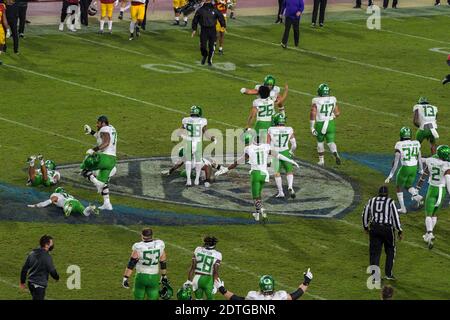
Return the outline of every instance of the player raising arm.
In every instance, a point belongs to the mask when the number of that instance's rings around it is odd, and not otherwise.
[[[215,280],[215,285],[220,293],[224,295],[227,300],[296,300],[300,298],[307,290],[312,279],[313,279],[313,275],[310,270],[310,267],[304,274],[304,278],[303,282],[298,286],[297,290],[289,294],[283,290],[279,291],[275,291],[275,281],[272,276],[268,275],[264,275],[260,278],[259,283],[260,291],[249,291],[246,297],[238,296],[224,287],[224,282],[219,279]]]
[[[27,186],[37,186],[42,185],[48,187],[56,184],[60,181],[61,177],[60,172],[55,170],[57,165],[51,160],[44,160],[43,156],[41,155],[36,156],[32,155],[27,160],[29,165]],[[35,168],[35,163],[36,159],[39,161],[40,166],[39,170]]]

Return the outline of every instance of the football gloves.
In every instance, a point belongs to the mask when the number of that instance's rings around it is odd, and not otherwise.
[[[392,176],[390,175],[385,179],[385,183],[387,184],[390,183],[390,182],[392,178]]]
[[[215,171],[215,175],[216,177],[227,173],[230,170],[226,167],[221,167],[221,169],[216,172]]]
[[[192,281],[188,280],[183,284],[184,289],[185,288],[189,287],[187,286],[192,286],[193,285]]]
[[[86,124],[85,126],[84,124],[84,131],[86,135],[91,134],[92,130],[90,126]]]
[[[169,285],[170,283],[167,277],[167,275],[162,275],[160,279],[160,283],[163,285]]]
[[[168,169],[163,170],[161,171],[161,175],[169,176],[170,174],[170,170]]]
[[[128,277],[123,277],[123,279],[122,284],[123,288],[129,289],[130,288],[128,280]]]
[[[304,279],[303,284],[306,286],[308,286],[310,282],[311,282],[313,278],[313,274],[311,272],[309,267],[308,270],[302,275],[304,275]]]
[[[6,38],[10,38],[11,36],[11,30],[9,27],[6,31]]]
[[[224,287],[224,281],[220,280],[220,278],[217,278],[214,282],[214,287],[217,291],[220,287]]]
[[[90,149],[86,151],[86,154],[91,155],[92,155],[96,152],[92,149]]]
[[[241,88],[240,90],[241,94],[245,94],[246,90],[246,88]]]

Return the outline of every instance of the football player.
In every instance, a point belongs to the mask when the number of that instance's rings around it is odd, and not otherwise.
[[[450,74],[449,74],[442,80],[442,84],[444,85],[450,82]],[[449,66],[450,66],[450,54],[447,58],[447,61],[446,61]]]
[[[129,278],[132,274],[134,268],[136,267],[136,274],[134,279],[133,294],[135,300],[157,300],[161,297],[164,299],[170,298],[173,292],[167,277],[167,268],[165,246],[164,241],[157,239],[153,239],[153,233],[151,229],[147,228],[142,230],[141,237],[142,241],[133,244],[131,257],[125,270],[122,282],[124,288],[129,289]],[[164,287],[160,292],[160,283]]]
[[[260,86],[258,89],[258,98],[254,100],[247,121],[246,131],[253,127],[256,132],[257,136],[263,143],[267,143],[267,130],[271,127],[272,123],[272,118],[275,113],[275,105],[279,107],[283,105],[283,103],[287,96],[288,88],[286,83],[284,95],[275,101],[270,95],[270,88],[267,86]]]
[[[5,4],[1,3],[0,4],[0,57],[1,55],[5,49],[6,39],[7,38],[9,37],[11,32],[6,18],[6,8]],[[2,62],[0,59],[0,64],[1,66]]]
[[[304,279],[302,283],[298,286],[297,290],[289,294],[285,290],[275,291],[275,281],[272,276],[268,275],[264,275],[260,277],[259,284],[259,291],[249,291],[246,297],[238,296],[224,287],[224,282],[219,279],[215,281],[215,285],[220,293],[224,295],[227,300],[296,300],[300,298],[307,290],[313,278],[313,274],[311,272],[309,267],[308,269],[304,274]]]
[[[397,197],[400,205],[399,213],[406,213],[407,211],[404,201],[403,194],[403,190],[407,190],[415,201],[420,202],[422,198],[418,193],[417,189],[413,187],[416,178],[418,166],[419,163],[419,174],[423,173],[421,157],[421,146],[419,141],[415,140],[411,140],[411,129],[407,127],[402,127],[400,131],[400,140],[394,145],[395,153],[391,171],[388,177],[386,178],[385,183],[389,183],[396,171],[399,161],[401,165],[397,173],[396,178]]]
[[[335,125],[335,120],[340,114],[340,110],[337,104],[337,101],[335,97],[329,95],[330,90],[328,84],[323,83],[318,86],[318,97],[313,98],[310,114],[310,130],[317,140],[317,148],[319,159],[318,165],[324,166],[324,154],[325,150],[324,145],[324,141],[326,141],[329,148],[335,158],[337,166],[341,164],[341,160],[338,154],[335,139],[335,134],[336,130]]]
[[[218,239],[212,236],[206,236],[204,239],[204,245],[195,249],[192,259],[192,263],[188,275],[188,280],[185,282],[184,287],[192,286],[196,299],[201,300],[204,296],[208,300],[213,300],[216,292],[214,289],[214,281],[218,279],[219,275],[218,272],[222,259],[222,254],[215,249]]]
[[[293,128],[286,126],[286,118],[280,112],[273,117],[273,126],[268,129],[268,142],[271,146],[272,150],[285,156],[292,159],[297,146]],[[291,163],[282,160],[274,159],[273,164],[274,164],[275,180],[278,190],[277,198],[284,198],[285,196],[283,190],[281,174],[282,167],[286,173],[286,177],[288,182],[288,189],[290,196],[294,199],[296,195],[293,189],[293,167]],[[289,149],[289,141],[291,146]]]
[[[216,26],[217,37],[219,45],[219,55],[223,55],[223,49],[224,37],[226,29],[217,21]],[[227,17],[227,0],[219,0],[215,2],[215,6],[219,12],[223,14],[226,23]]]
[[[64,215],[67,217],[71,215],[71,213],[81,214],[85,216],[89,216],[93,214],[99,215],[99,212],[95,205],[89,205],[88,207],[84,207],[82,203],[71,195],[65,192],[65,191],[62,187],[58,187],[51,195],[49,199],[45,201],[35,204],[27,205],[28,207],[33,208],[43,208],[48,206],[52,204],[58,207],[63,209]]]
[[[184,149],[184,153],[186,158],[185,161],[186,178],[187,178],[186,186],[192,186],[191,176],[192,166],[193,164],[196,172],[194,184],[199,186],[202,167],[204,166],[202,159],[202,139],[207,129],[207,119],[202,117],[202,109],[198,106],[192,106],[190,112],[190,116],[182,119],[182,129],[184,129],[184,136],[183,136],[186,145]],[[210,140],[217,144],[217,141],[213,135]]]
[[[175,16],[175,20],[173,24],[174,25],[180,25],[180,16],[182,12],[182,8],[186,6],[188,4],[188,0],[173,0],[173,7]],[[183,19],[184,23],[183,24],[184,28],[188,23],[188,19],[187,15],[182,15],[184,16]]]
[[[43,156],[41,155],[36,156],[32,155],[27,160],[29,165],[28,172],[28,177],[27,186],[37,186],[42,185],[48,187],[56,184],[61,180],[61,175],[59,171],[56,171],[56,165],[54,161],[50,160],[44,160]],[[35,168],[35,161],[38,160],[40,168],[38,169]]]
[[[177,300],[192,300],[192,290],[193,292],[192,285],[188,283],[186,284],[184,284],[177,292]]]
[[[131,7],[130,12],[131,16],[130,29],[129,27],[130,32],[130,36],[129,40],[133,40],[135,38],[135,34],[138,38],[140,35],[140,27],[143,21],[145,14],[145,4],[146,0],[133,0],[131,3]]]
[[[120,12],[118,18],[119,20],[123,20],[123,15],[125,11],[129,9],[131,5],[130,0],[121,0],[120,8]]]
[[[437,118],[438,108],[428,103],[428,99],[425,97],[420,97],[417,104],[413,107],[413,111],[414,115],[413,120],[414,125],[420,129],[416,133],[416,138],[421,144],[424,140],[428,140],[430,144],[431,150],[431,154],[436,154],[436,141],[439,137],[437,130],[437,124],[436,120]]]
[[[115,7],[119,4],[119,0],[100,0],[101,6],[100,31],[99,29],[99,33],[103,35],[104,29],[105,20],[108,20],[108,31],[111,35],[112,31],[112,23],[113,23],[112,19],[114,7]]]
[[[264,187],[265,183],[269,181],[269,174],[267,168],[269,155],[271,154],[276,158],[295,165],[295,166],[300,167],[297,163],[289,158],[281,154],[274,151],[272,152],[269,144],[256,142],[257,138],[248,133],[244,137],[245,144],[247,145],[244,149],[244,154],[232,164],[228,167],[224,166],[218,171],[214,175],[219,176],[226,173],[230,170],[235,168],[239,163],[243,163],[243,160],[251,165],[250,176],[250,180],[252,197],[254,201],[255,211],[252,215],[256,221],[260,221],[261,216],[264,223],[268,217],[262,205],[262,200],[261,196],[263,187]]]
[[[420,190],[427,175],[429,176],[428,183],[429,184],[425,200],[425,210],[426,216],[425,220],[426,232],[423,236],[423,240],[428,244],[428,248],[432,249],[433,245],[433,241],[435,238],[433,231],[437,222],[437,212],[441,206],[445,196],[445,190],[450,193],[450,147],[446,145],[439,145],[436,150],[436,154],[431,157],[422,159],[424,166],[424,172],[419,179],[417,185],[417,189]]]
[[[81,174],[94,184],[96,186],[97,190],[102,196],[104,201],[103,205],[98,208],[102,210],[113,210],[110,200],[109,193],[109,180],[116,172],[116,160],[117,138],[117,133],[114,127],[110,125],[107,117],[103,115],[97,119],[97,132],[91,129],[90,125],[84,125],[84,130],[85,134],[94,136],[97,141],[97,146],[86,151],[87,155],[80,167],[82,170]],[[94,172],[98,170],[97,174]]]

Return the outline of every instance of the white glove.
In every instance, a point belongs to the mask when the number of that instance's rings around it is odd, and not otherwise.
[[[308,270],[303,274],[304,276],[304,284],[309,285],[309,284],[313,278],[313,274],[311,272],[309,267]]]
[[[36,205],[34,204],[30,204],[28,205],[27,206],[27,207],[32,208],[36,207]]]
[[[293,162],[293,163],[298,169],[300,167],[298,163],[297,162]]]
[[[242,94],[245,94],[246,90],[246,88],[241,88],[240,91]]]
[[[90,126],[86,124],[85,126],[84,124],[84,131],[86,135],[90,134],[92,130]]]
[[[224,286],[224,282],[221,280],[219,279],[221,278],[217,278],[214,282],[214,287],[217,291],[217,289]]]
[[[193,285],[192,281],[188,280],[183,284],[184,289],[185,288],[189,286],[192,286]]]
[[[91,155],[95,153],[96,152],[92,149],[90,149],[86,151],[86,154]]]
[[[166,169],[167,170],[162,170],[161,173],[161,175],[167,175],[167,177],[170,173],[170,170]]]
[[[223,167],[215,173],[215,176],[219,176],[227,173],[230,170],[226,167]]]
[[[318,134],[318,132],[313,128],[312,127],[311,132],[313,135],[313,136],[317,136]]]
[[[392,176],[390,175],[385,179],[385,183],[387,184],[391,182],[390,181],[392,178]]]
[[[11,36],[11,31],[9,27],[6,31],[6,38],[10,38]]]

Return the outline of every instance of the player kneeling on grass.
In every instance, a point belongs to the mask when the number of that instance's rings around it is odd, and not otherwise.
[[[10,38],[11,31],[7,22],[6,15],[6,8],[5,4],[1,3],[0,4],[0,57],[1,55],[5,49],[6,42],[6,38]],[[2,62],[0,59],[0,64],[1,66]]]
[[[157,239],[153,239],[153,233],[151,229],[143,229],[141,235],[142,241],[135,243],[132,247],[132,253],[128,264],[125,270],[122,283],[124,288],[129,289],[129,278],[136,266],[136,274],[134,280],[133,292],[135,300],[144,300],[145,297],[149,300],[168,299],[173,295],[173,290],[170,285],[167,275],[167,269],[165,247],[165,243],[161,240]],[[162,285],[161,291],[160,284]]]
[[[289,294],[285,290],[279,291],[275,291],[275,281],[272,276],[268,275],[264,275],[260,278],[259,283],[259,291],[249,291],[246,297],[238,296],[224,287],[224,282],[219,279],[215,281],[215,285],[220,293],[224,295],[227,300],[296,300],[300,298],[308,289],[309,285],[313,278],[313,274],[311,272],[309,267],[308,269],[304,274],[304,278],[303,283],[300,284],[296,291]]]
[[[272,150],[292,160],[292,158],[297,146],[293,128],[285,126],[286,122],[286,118],[280,112],[274,116],[273,121],[274,126],[270,127],[268,131],[268,142],[271,146]],[[273,163],[274,163],[275,180],[278,191],[277,198],[284,198],[285,196],[282,184],[281,171],[282,167],[286,173],[288,184],[288,190],[291,198],[295,198],[295,193],[293,189],[293,168],[291,163],[282,160],[274,159]],[[289,141],[292,147],[289,150]]]
[[[120,0],[100,0],[101,6],[100,31],[98,32],[103,35],[104,29],[105,20],[108,20],[108,31],[111,35],[112,31],[112,23],[113,23],[112,19],[114,7],[118,5],[119,1]]]
[[[52,160],[48,160],[44,161],[44,159],[42,155],[35,156],[33,155],[26,159],[29,165],[27,186],[37,186],[42,185],[48,187],[56,184],[60,181],[61,177],[60,172],[55,170],[56,169],[56,165]],[[39,162],[40,168],[38,169],[35,168],[35,162],[37,159]]]
[[[260,217],[262,217],[264,223],[266,221],[267,217],[265,210],[262,206],[262,200],[261,196],[263,187],[264,187],[265,183],[269,181],[269,174],[267,169],[268,165],[268,158],[270,153],[276,158],[295,165],[296,167],[300,167],[296,162],[285,156],[275,151],[271,151],[271,146],[265,143],[259,143],[259,138],[254,138],[251,134],[247,133],[244,138],[245,144],[250,144],[244,148],[244,153],[241,157],[228,167],[223,166],[220,170],[215,173],[215,177],[226,173],[230,170],[235,168],[240,163],[249,163],[251,167],[250,174],[250,179],[252,198],[253,198],[256,212],[252,214],[256,221],[260,221]]]
[[[201,300],[204,296],[208,300],[213,300],[216,292],[214,285],[214,281],[218,279],[219,276],[218,271],[222,258],[222,254],[218,251],[214,249],[218,241],[214,236],[206,236],[204,239],[204,245],[195,249],[192,259],[192,264],[188,275],[188,279],[183,286],[184,287],[192,286],[196,299]]]
[[[436,141],[439,137],[437,130],[437,118],[438,108],[428,103],[428,99],[425,97],[420,97],[417,104],[413,107],[414,116],[413,121],[415,126],[420,129],[416,132],[416,139],[422,144],[423,140],[429,140],[431,149],[431,154],[436,154]]]
[[[441,206],[445,196],[445,189],[450,195],[450,147],[446,145],[442,145],[437,147],[436,155],[422,160],[424,164],[424,172],[421,176],[417,184],[417,189],[420,190],[427,175],[429,176],[428,184],[428,188],[425,200],[425,210],[426,216],[425,220],[426,232],[423,236],[423,240],[428,244],[430,250],[433,246],[433,241],[435,238],[433,231],[437,222],[437,212]]]
[[[28,207],[33,208],[43,208],[48,206],[52,204],[62,209],[66,217],[70,216],[73,213],[77,214],[81,214],[85,216],[89,216],[93,214],[99,215],[99,212],[95,205],[89,205],[88,207],[84,207],[82,203],[71,195],[65,192],[65,190],[61,187],[57,187],[48,200],[35,204],[28,205]]]
[[[397,142],[395,146],[395,156],[389,176],[386,178],[385,183],[389,183],[396,171],[399,160],[401,165],[397,173],[396,178],[397,196],[400,206],[399,213],[408,213],[404,202],[403,193],[403,189],[407,190],[411,195],[413,200],[419,202],[422,200],[422,196],[418,194],[418,190],[413,187],[417,174],[418,165],[419,163],[419,174],[423,173],[421,157],[421,146],[419,141],[415,140],[411,140],[412,133],[410,128],[406,127],[402,127],[400,131],[400,141]]]
[[[130,29],[129,27],[130,32],[130,36],[129,40],[133,40],[135,36],[138,37],[140,36],[140,27],[143,21],[145,14],[145,1],[147,0],[133,0],[131,3],[131,7],[130,12],[131,16]]]
[[[109,188],[108,184],[109,180],[116,172],[116,159],[117,137],[117,133],[114,127],[110,125],[107,116],[100,116],[97,121],[97,127],[98,131],[96,132],[88,125],[84,126],[85,134],[93,135],[97,140],[97,146],[92,149],[87,150],[87,155],[80,167],[82,170],[81,174],[94,184],[96,186],[97,190],[103,197],[104,203],[99,209],[104,210],[112,210],[113,208],[110,201],[109,194]]]
[[[325,153],[324,141],[326,141],[330,150],[334,156],[337,164],[340,165],[341,161],[337,151],[337,147],[335,143],[335,134],[336,130],[335,125],[335,119],[341,114],[335,96],[329,96],[330,89],[327,84],[323,83],[318,86],[318,97],[313,98],[310,114],[310,128],[312,133],[317,139],[317,148],[319,159],[318,165],[324,166],[324,151]]]

